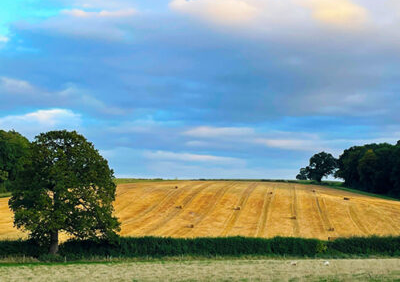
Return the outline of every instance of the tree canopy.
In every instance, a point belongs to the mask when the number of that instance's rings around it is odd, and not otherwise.
[[[338,160],[338,169],[334,176],[344,179],[346,185],[353,188],[369,192],[388,195],[396,197],[400,197],[400,140],[395,146],[387,143],[377,144],[369,144],[362,146],[355,146],[345,150]]]
[[[9,202],[11,208],[14,212],[14,223],[16,227],[29,231],[30,237],[43,244],[49,244],[49,252],[55,254],[58,250],[58,240],[59,232],[63,232],[73,237],[81,239],[112,238],[119,229],[119,222],[113,215],[113,207],[112,203],[115,199],[116,186],[113,180],[114,176],[106,161],[94,147],[92,143],[88,142],[83,136],[74,131],[70,132],[65,131],[53,131],[38,135],[32,143],[30,162],[21,174],[12,188],[12,196]]]
[[[16,179],[18,174],[22,170],[24,166],[29,160],[29,154],[30,142],[24,137],[20,134],[14,131],[7,131],[0,130],[0,192],[6,192],[12,184]]]
[[[334,173],[337,166],[337,160],[330,154],[325,152],[321,152],[316,154],[310,158],[309,162],[309,166],[300,169],[300,173],[296,177],[297,179],[302,180],[309,179],[314,180],[321,183],[322,178],[330,175]]]

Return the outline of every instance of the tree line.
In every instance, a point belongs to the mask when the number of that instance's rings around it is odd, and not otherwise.
[[[331,176],[345,180],[343,185],[356,189],[372,193],[385,195],[400,198],[400,141],[395,145],[386,143],[376,144],[369,144],[361,146],[354,146],[345,150],[338,159],[334,158],[331,154],[324,152],[315,155],[310,159],[309,166],[302,168],[296,178],[300,180],[310,179],[321,183],[323,177]]]

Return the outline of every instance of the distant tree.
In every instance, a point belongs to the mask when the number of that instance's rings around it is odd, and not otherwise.
[[[29,152],[30,142],[24,137],[20,134],[14,131],[7,131],[0,130],[0,192],[7,190],[9,186],[11,186],[13,181],[15,181],[19,172],[23,169],[24,165],[29,161]]]
[[[307,180],[308,178],[308,167],[304,168],[301,168],[299,173],[296,177],[296,179],[301,180]]]
[[[310,158],[309,164],[306,168],[302,168],[296,178],[299,179],[305,179],[303,178],[314,180],[321,183],[322,178],[330,175],[334,173],[337,168],[337,161],[331,154],[324,152],[316,154]]]
[[[14,213],[14,223],[16,227],[29,231],[30,237],[41,243],[49,246],[49,253],[54,254],[58,252],[59,233],[63,232],[79,239],[112,238],[119,229],[119,221],[112,215],[113,207],[112,203],[115,199],[116,186],[113,181],[113,172],[109,167],[107,162],[94,147],[92,143],[89,142],[75,131],[71,132],[65,131],[53,131],[38,135],[32,144],[31,162],[23,172],[12,188],[12,195],[9,204]]]

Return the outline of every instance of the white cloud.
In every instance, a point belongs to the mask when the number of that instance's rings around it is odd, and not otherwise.
[[[183,135],[195,137],[207,138],[236,137],[247,137],[250,135],[254,134],[254,130],[253,128],[245,127],[217,127],[201,126],[185,131]]]
[[[319,140],[307,139],[273,139],[261,138],[253,139],[254,143],[264,145],[271,148],[276,148],[285,150],[306,151],[318,151],[325,150],[327,149],[321,146],[321,141]]]
[[[109,9],[116,10],[121,9],[130,8],[132,4],[132,0],[60,0],[62,1],[66,1],[64,2],[70,6],[72,6],[71,5],[75,7],[93,9]]]
[[[272,25],[278,24],[282,27],[288,24],[296,28],[300,24],[306,26],[313,20],[329,25],[340,26],[350,29],[365,23],[368,18],[368,12],[366,8],[355,3],[349,0],[288,0],[284,1],[262,0],[172,0],[169,5],[172,10],[184,14],[209,22],[219,25],[231,25],[243,27],[244,25],[248,28],[266,31],[270,29]]]
[[[121,10],[110,10],[112,11],[104,10],[98,12],[88,11],[87,11],[80,9],[63,10],[62,13],[66,15],[74,17],[93,18],[97,17],[98,18],[118,18],[129,17],[134,15],[138,12],[135,9],[131,8],[127,9]]]
[[[191,147],[207,147],[211,145],[210,143],[202,141],[195,140],[193,141],[189,141],[185,143],[186,146]]]
[[[144,153],[145,157],[149,159],[161,161],[174,161],[195,162],[199,162],[204,163],[202,162],[217,164],[239,164],[244,161],[236,158],[229,157],[225,157],[210,155],[195,154],[187,153],[178,153],[166,151],[148,151]]]
[[[0,77],[0,90],[3,94],[7,93],[14,94],[30,94],[36,91],[35,87],[32,86],[29,82],[22,80],[6,77]]]
[[[7,43],[9,40],[9,38],[5,36],[1,35],[0,36],[0,43]]]
[[[201,126],[186,131],[181,134],[191,137],[201,138],[204,140],[191,140],[186,142],[185,145],[189,147],[193,147],[228,148],[236,145],[239,143],[249,145],[258,145],[285,150],[303,151],[330,150],[325,141],[321,140],[318,135],[301,132],[288,132],[280,131],[256,132],[254,128],[246,127],[217,127]],[[207,142],[203,141],[207,138]]]
[[[21,103],[25,103],[31,106],[33,105],[54,107],[75,106],[94,110],[104,114],[117,115],[122,115],[127,112],[121,108],[109,105],[89,94],[88,91],[84,90],[73,84],[66,84],[63,89],[59,91],[51,91],[42,89],[24,80],[7,77],[0,77],[0,93],[4,97],[9,96],[9,99],[15,99],[14,95],[19,95],[17,100]]]
[[[257,8],[250,3],[250,1],[240,0],[198,0],[194,1],[180,0],[173,0],[170,4],[171,8],[176,11],[194,16],[206,20],[221,24],[235,25],[248,22],[254,18],[259,12]]]
[[[49,109],[47,110],[40,110],[22,115],[11,115],[0,118],[0,128],[7,130],[15,130],[28,137],[32,138],[39,133],[57,129],[77,129],[81,124],[81,116],[73,111],[66,109]]]
[[[359,25],[364,23],[367,19],[368,14],[365,8],[352,2],[348,0],[302,0],[298,2],[311,10],[313,18],[321,22],[333,25],[342,25],[350,29],[355,25]]]

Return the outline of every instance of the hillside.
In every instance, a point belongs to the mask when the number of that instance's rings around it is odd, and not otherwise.
[[[386,200],[319,186],[295,184],[290,183],[216,181],[164,181],[160,182],[146,182],[130,184],[119,184],[117,189],[116,212],[122,223],[121,236],[142,236],[147,235],[181,237],[228,236],[236,235],[258,237],[290,236],[325,239],[329,237],[381,235],[400,235],[400,202]],[[12,227],[12,215],[7,206],[7,197],[0,200],[0,239],[20,237],[24,235]]]

